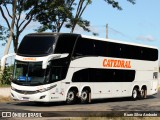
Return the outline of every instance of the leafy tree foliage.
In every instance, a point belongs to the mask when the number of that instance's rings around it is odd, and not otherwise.
[[[86,9],[93,1],[94,0],[78,0],[80,1],[74,0],[17,0],[16,7],[16,13],[13,14],[17,17],[15,17],[13,36],[14,51],[16,52],[20,35],[29,24],[32,20],[38,21],[42,24],[41,25],[36,31],[40,32],[48,30],[52,30],[54,32],[60,32],[61,29],[64,24],[66,28],[70,28],[72,33],[74,30],[76,25],[80,26],[82,28],[86,31],[90,32],[89,25],[90,27],[90,22],[82,17],[83,14]],[[7,25],[7,29],[9,29],[10,31],[11,25],[10,21],[14,18],[13,17],[12,11],[9,10],[9,6],[13,6],[13,1],[15,0],[0,0],[0,12],[5,21]],[[113,8],[117,8],[118,10],[122,10],[121,6],[119,4],[116,0],[104,0],[104,2],[109,3],[107,4],[112,5]],[[133,4],[135,4],[135,0],[126,0]]]
[[[1,75],[0,73],[0,85],[4,84],[8,84],[8,86],[11,82],[12,78],[13,67],[14,69],[13,65],[9,66],[6,66],[4,71]]]
[[[13,31],[13,37],[14,51],[16,52],[17,50],[19,38],[20,35],[33,19],[33,13],[35,12],[37,4],[38,4],[38,0],[17,0],[16,5],[14,9],[16,9],[16,13],[11,13],[14,11],[9,10],[9,6],[12,6],[13,8],[13,4],[14,0],[1,0],[0,3],[0,12],[5,21],[7,25],[7,29],[11,30],[11,25],[10,21],[12,21],[14,17],[12,16],[15,15],[14,26],[15,29]]]
[[[85,20],[81,17],[83,13],[87,7],[88,5],[92,3],[92,0],[80,0],[77,6],[76,7],[76,14],[71,16],[73,17],[71,18],[70,19],[69,24],[66,25],[66,27],[71,28],[71,32],[73,32],[75,28],[75,27],[77,24],[81,27],[84,28],[82,29],[88,32],[90,32],[90,29],[88,27],[90,26],[90,22],[86,20]]]
[[[90,31],[88,27],[89,27],[90,23],[89,21],[82,19],[82,17],[81,17],[84,11],[89,4],[91,4],[91,0],[80,0],[78,4],[77,5],[76,0],[57,0],[51,1],[53,0],[49,0],[45,1],[38,6],[39,7],[41,8],[39,12],[37,12],[35,16],[36,16],[35,19],[39,21],[42,25],[36,31],[40,32],[48,30],[48,29],[53,31],[54,32],[60,32],[61,29],[64,24],[65,23],[66,23],[65,26],[66,27],[71,29],[71,32],[73,32],[76,25],[77,24],[84,29],[84,30],[89,32]],[[76,14],[74,15],[75,12],[73,11],[76,11]]]
[[[40,3],[38,7],[40,7],[39,12],[38,10],[35,16],[35,20],[37,20],[42,24],[36,31],[40,32],[48,30],[48,29],[53,31],[56,32],[60,32],[61,29],[64,24],[66,28],[70,28],[72,33],[74,30],[76,25],[80,26],[84,30],[88,32],[90,32],[89,25],[90,27],[90,21],[84,19],[82,16],[88,5],[89,5],[94,1],[92,0],[78,0],[80,1],[74,0],[44,0],[44,1]],[[112,5],[113,8],[117,8],[118,10],[122,10],[122,9],[118,2],[114,0],[104,0],[104,2],[109,3],[107,4]],[[133,4],[135,4],[135,0],[126,0]],[[95,34],[96,36],[96,33],[92,33]]]
[[[75,5],[74,0],[45,0],[41,2],[40,2],[38,6],[39,9],[36,11],[35,20],[37,20],[43,25],[36,30],[36,31],[41,32],[49,29],[53,31],[54,32],[60,32],[60,30],[62,27],[65,21],[66,23],[67,21],[67,19],[72,17],[73,4],[74,5]]]
[[[6,44],[7,40],[9,33],[8,35],[9,31],[9,30],[3,26],[1,24],[0,27],[0,40],[3,41],[2,45],[4,46]]]

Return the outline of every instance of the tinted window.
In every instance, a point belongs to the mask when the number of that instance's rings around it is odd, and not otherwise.
[[[63,35],[63,34],[59,36],[56,46],[55,51],[55,53],[72,53],[72,51],[74,47],[77,36],[75,35],[76,36],[72,35]]]
[[[121,46],[116,43],[112,44],[114,43],[109,42],[97,41],[95,40],[94,42],[95,46],[95,50],[94,48],[95,54],[94,52],[95,56],[113,57],[119,57],[117,58],[121,57]]]
[[[108,52],[109,54],[109,51],[108,51],[106,42],[100,41],[96,41],[95,39],[94,43],[94,47],[95,45],[94,50],[94,55],[97,56],[106,56]]]
[[[65,58],[55,59],[51,61],[52,65],[55,66],[68,66],[70,61],[71,60],[67,57]]]
[[[38,36],[34,35],[36,36],[28,36],[24,37],[19,47],[17,54],[28,56],[35,56],[46,55],[50,53],[53,53],[53,45],[55,42],[55,38],[52,36]]]
[[[90,82],[91,79],[89,79],[89,69],[83,69],[85,70],[81,70],[79,71],[74,73],[73,77],[72,82]]]
[[[88,68],[90,69],[85,69],[75,72],[72,79],[73,82],[132,82],[135,78],[135,70],[125,70],[109,69],[100,69]]]
[[[141,58],[141,59],[154,61],[158,59],[158,50],[150,48],[143,48],[141,51],[141,55],[142,53]]]
[[[54,82],[65,79],[67,71],[67,68],[65,67],[52,67],[51,71],[51,75],[50,82]]]
[[[83,38],[79,38],[76,44],[75,50],[74,53],[74,57],[81,56],[93,56],[94,55],[93,52],[94,45],[93,40],[91,40]]]
[[[107,42],[89,39],[83,38],[79,39],[78,39],[74,53],[74,56],[82,56],[80,57],[89,56],[99,56],[108,57],[123,58],[130,59],[143,60],[156,61],[158,58],[158,50],[156,49],[143,47],[131,45],[120,44],[120,43]]]

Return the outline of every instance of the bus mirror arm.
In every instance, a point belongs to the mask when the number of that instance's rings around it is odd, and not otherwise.
[[[69,54],[67,53],[63,53],[65,54],[54,54],[50,55],[43,61],[42,65],[42,69],[46,69],[49,61],[54,59],[58,59],[67,57]]]
[[[9,53],[11,54],[4,55],[1,59],[1,70],[3,70],[5,66],[5,62],[4,64],[6,58],[11,57],[16,55],[16,53]]]

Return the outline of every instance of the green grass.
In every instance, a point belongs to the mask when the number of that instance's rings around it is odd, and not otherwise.
[[[10,87],[12,85],[4,84],[0,84],[0,88],[3,87]]]

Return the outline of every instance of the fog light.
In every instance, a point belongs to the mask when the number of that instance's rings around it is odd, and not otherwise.
[[[46,97],[46,95],[44,95],[39,98],[42,99]]]

